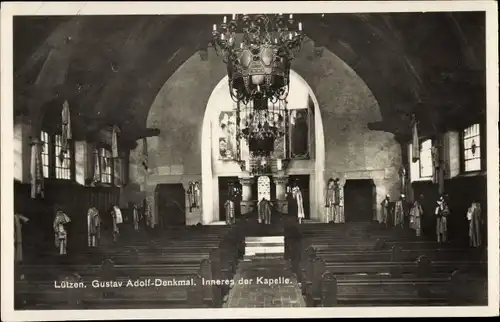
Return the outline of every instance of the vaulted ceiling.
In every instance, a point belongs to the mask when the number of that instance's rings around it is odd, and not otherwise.
[[[181,64],[202,48],[206,48],[211,36],[211,24],[221,21],[221,16],[202,15],[99,16],[14,17],[14,93],[16,114],[29,114],[34,120],[58,114],[63,100],[68,99],[74,112],[72,121],[77,135],[87,137],[101,128],[117,123],[124,130],[123,135],[131,141],[144,136],[154,135],[156,131],[146,128],[146,120],[150,106],[162,86]],[[314,41],[316,46],[323,46],[341,58],[363,78],[379,103],[383,118],[382,122],[368,125],[373,129],[396,133],[399,137],[408,135],[410,116],[415,113],[425,134],[432,134],[450,124],[459,125],[484,118],[486,109],[485,70],[485,16],[483,12],[457,13],[338,14],[312,15],[295,15],[303,22],[305,34]]]

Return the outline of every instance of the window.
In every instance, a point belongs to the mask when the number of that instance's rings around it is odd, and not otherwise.
[[[480,124],[475,124],[463,130],[462,144],[462,148],[463,168],[465,172],[477,171],[481,171],[481,150],[480,143],[481,139],[480,134]]]
[[[60,179],[71,180],[71,151],[68,144],[68,151],[61,156],[62,146],[63,148],[62,139],[62,135],[55,135],[54,145],[55,169],[55,173],[56,179]]]
[[[101,166],[101,182],[110,184],[112,183],[113,175],[113,162],[112,155],[111,151],[107,150],[108,149],[101,148],[100,150]]]
[[[42,156],[43,174],[45,178],[52,178],[66,180],[70,180],[72,179],[74,155],[73,152],[73,143],[69,141],[67,151],[64,155],[61,155],[62,145],[62,135],[58,134],[52,135],[42,130],[40,136],[42,143]]]
[[[44,178],[48,178],[49,176],[49,136],[47,132],[42,131],[41,133],[42,149],[42,158],[43,174]]]
[[[432,141],[431,139],[427,139],[420,144],[420,177],[423,178],[428,178],[432,177],[433,173],[432,154]]]

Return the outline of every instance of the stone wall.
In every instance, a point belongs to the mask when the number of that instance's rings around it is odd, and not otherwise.
[[[292,65],[295,71],[308,83],[317,100],[321,114],[317,116],[324,128],[325,155],[325,164],[323,172],[317,174],[323,184],[313,193],[323,195],[324,181],[331,177],[339,177],[344,181],[351,178],[374,179],[377,188],[377,204],[387,193],[394,197],[399,194],[400,181],[398,173],[401,162],[401,149],[392,134],[370,131],[367,127],[367,123],[381,120],[379,108],[376,100],[361,78],[345,63],[326,49],[321,57],[314,57],[312,43],[308,42]],[[213,90],[225,75],[225,67],[221,60],[213,52],[209,52],[207,61],[201,60],[198,54],[194,55],[177,70],[161,89],[151,107],[147,127],[158,127],[162,131],[159,137],[148,139],[150,171],[146,176],[136,170],[138,157],[142,151],[141,145],[131,153],[131,170],[129,195],[146,194],[151,196],[157,183],[180,182],[189,181],[195,178],[201,181],[202,169],[202,147],[202,130],[206,107]],[[313,218],[323,220],[324,206],[315,204]],[[213,214],[203,214],[203,217],[214,219]]]

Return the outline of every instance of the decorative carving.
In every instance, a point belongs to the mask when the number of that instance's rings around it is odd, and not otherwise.
[[[275,176],[277,177],[273,177],[274,183],[277,185],[284,185],[288,183],[289,178],[288,176],[284,176],[280,177],[281,176]]]
[[[254,177],[247,177],[245,178],[239,178],[239,181],[241,185],[249,185],[247,186],[251,185],[254,181]]]

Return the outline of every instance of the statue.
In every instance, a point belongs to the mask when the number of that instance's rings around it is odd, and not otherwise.
[[[435,209],[435,214],[437,218],[436,225],[436,234],[438,243],[443,243],[447,241],[447,219],[450,214],[449,206],[442,195],[437,201],[437,205]]]
[[[60,208],[61,207],[56,207],[56,214],[55,218],[53,222],[53,227],[55,235],[55,245],[59,251],[59,255],[67,255],[67,233],[65,225],[72,221]]]
[[[293,199],[295,200],[297,207],[297,216],[299,224],[301,224],[305,216],[305,214],[303,204],[303,199],[301,190],[298,186],[296,182],[293,184],[292,193]]]
[[[118,237],[120,233],[120,229],[119,228],[122,223],[123,223],[123,219],[122,214],[120,208],[116,205],[114,205],[111,212],[113,224],[113,242],[117,242]]]
[[[23,260],[22,238],[22,227],[23,223],[27,223],[29,220],[28,218],[20,214],[15,214],[14,217],[14,230],[15,252],[15,261],[18,262],[22,262]]]
[[[88,216],[88,246],[94,248],[92,247],[96,247],[99,241],[100,237],[100,228],[101,222],[98,210],[94,207],[90,207],[92,208],[89,208],[87,216]]]
[[[387,195],[386,196],[382,202],[381,203],[381,208],[382,222],[387,228],[388,224],[390,215],[390,206],[391,202],[390,197],[391,196]]]

